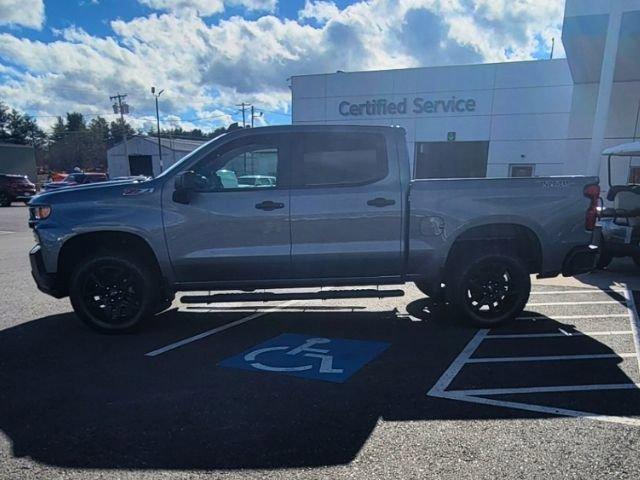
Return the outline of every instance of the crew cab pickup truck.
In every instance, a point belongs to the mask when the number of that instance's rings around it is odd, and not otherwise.
[[[277,126],[234,131],[212,139],[155,178],[139,182],[102,183],[42,194],[30,202],[30,222],[38,243],[30,252],[33,277],[41,290],[56,297],[69,296],[78,318],[103,333],[129,331],[170,305],[176,291],[390,284],[414,282],[423,292],[446,303],[477,325],[495,325],[520,313],[528,300],[532,272],[542,276],[571,275],[592,269],[599,253],[593,241],[599,186],[596,177],[412,180],[404,130],[400,128],[364,126]],[[228,180],[249,175],[274,177],[271,185],[243,185]]]

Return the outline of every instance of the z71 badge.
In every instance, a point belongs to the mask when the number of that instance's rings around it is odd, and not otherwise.
[[[542,182],[542,187],[545,188],[564,188],[569,186],[569,182],[566,180],[546,180]]]

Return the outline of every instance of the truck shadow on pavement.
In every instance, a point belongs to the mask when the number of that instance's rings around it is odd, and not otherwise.
[[[53,315],[0,331],[0,429],[12,441],[13,455],[56,466],[98,469],[215,469],[284,468],[347,464],[353,460],[381,421],[540,418],[546,415],[430,397],[426,394],[477,331],[452,320],[424,299],[411,303],[407,311],[422,321],[401,316],[395,311],[361,311],[345,306],[346,311],[280,311],[155,357],[144,356],[153,349],[246,316],[237,310],[204,312],[171,310],[156,317],[156,322],[137,335],[105,336],[93,333],[80,324],[73,314]],[[333,383],[264,372],[255,372],[217,366],[219,362],[285,332],[340,338],[389,342],[391,347],[343,383]],[[638,396],[632,401],[587,399],[587,408],[611,409],[615,415],[640,415]],[[617,360],[595,373],[615,383],[631,382]],[[580,341],[595,352],[613,352],[609,347],[587,336]],[[534,382],[567,382],[546,369]],[[430,422],[424,422],[420,439],[428,449]],[[545,329],[554,330],[568,326],[545,317]],[[402,433],[397,432],[386,439],[402,448]],[[462,387],[477,387],[486,371]],[[585,376],[584,370],[570,381],[581,382]]]

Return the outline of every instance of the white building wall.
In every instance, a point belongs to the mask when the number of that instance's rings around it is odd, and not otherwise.
[[[561,60],[461,66],[421,68],[371,72],[341,73],[292,77],[293,124],[343,124],[398,125],[406,128],[408,145],[413,163],[416,142],[447,141],[447,132],[456,132],[456,141],[489,141],[488,176],[507,176],[510,163],[536,163],[536,175],[563,174],[565,161],[561,143],[567,138],[572,104],[573,84],[567,62]],[[383,98],[388,102],[407,101],[407,113],[353,116],[339,113],[341,102],[356,104]],[[476,102],[473,111],[455,112],[415,113],[412,107],[414,99],[447,100],[453,98],[460,99],[472,99]]]
[[[127,141],[128,155],[150,155],[152,158],[153,172],[155,177],[161,173],[159,152],[157,143],[140,137],[135,137]],[[129,162],[125,156],[124,145],[125,144],[121,143],[108,150],[107,155],[108,174],[111,178],[130,175]],[[177,151],[162,146],[163,164],[165,170],[190,152]]]

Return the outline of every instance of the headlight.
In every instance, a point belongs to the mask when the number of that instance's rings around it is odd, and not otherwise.
[[[39,205],[41,206],[36,206],[32,207],[33,218],[36,220],[43,220],[49,217],[51,213],[52,210],[50,206]]]

